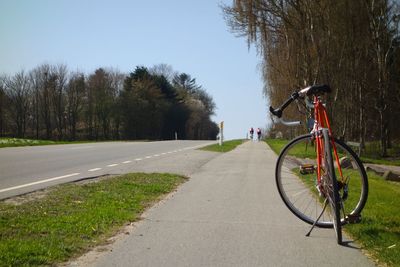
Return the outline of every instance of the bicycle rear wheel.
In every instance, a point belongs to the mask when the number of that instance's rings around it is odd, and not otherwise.
[[[282,150],[276,163],[275,176],[278,191],[282,199],[291,212],[292,212],[300,219],[310,224],[313,224],[322,211],[325,198],[320,193],[317,187],[317,179],[316,144],[311,134],[306,134],[298,137],[289,142]],[[368,192],[368,182],[366,173],[362,164],[355,153],[344,143],[339,140],[334,139],[335,144],[341,163],[343,178],[338,169],[337,163],[333,164],[336,176],[340,181],[343,179],[345,183],[341,183],[339,187],[339,193],[342,201],[341,224],[346,223],[345,215],[355,215],[360,214],[367,200]],[[319,227],[329,228],[333,227],[332,209],[328,206],[327,209],[316,224]]]
[[[333,226],[335,230],[338,245],[342,243],[341,217],[340,213],[341,209],[341,200],[339,194],[338,184],[336,178],[333,161],[332,154],[332,148],[328,130],[323,128],[322,134],[324,146],[324,150],[322,163],[323,167],[323,172],[321,180],[325,196],[328,200],[333,221]]]

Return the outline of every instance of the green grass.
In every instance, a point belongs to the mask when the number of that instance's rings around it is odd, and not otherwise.
[[[288,140],[282,139],[265,139],[266,142],[271,148],[275,153],[279,155],[280,152],[283,148],[288,142]]]
[[[362,222],[358,224],[351,224],[344,226],[343,230],[352,236],[353,239],[361,245],[362,249],[368,251],[368,254],[374,258],[378,262],[387,264],[389,266],[400,266],[400,206],[398,202],[400,198],[400,184],[387,182],[372,172],[368,172],[369,184],[369,193],[367,203],[362,212]],[[349,196],[345,203],[345,207],[354,207],[358,200],[359,192],[359,183],[354,183],[355,179],[350,179],[349,192]],[[298,170],[294,170],[306,185],[317,195],[316,191],[311,189],[315,186],[313,175],[300,175]],[[345,176],[357,176],[354,170],[343,170]]]
[[[57,143],[53,141],[41,140],[25,139],[15,138],[0,138],[0,148],[5,147],[11,147],[24,146],[28,146],[47,145],[55,144]]]
[[[32,146],[54,145],[69,144],[81,144],[85,143],[106,142],[115,142],[116,140],[97,140],[99,141],[91,140],[67,141],[61,141],[41,140],[31,139],[11,138],[0,138],[0,148],[11,147]],[[117,140],[119,141],[123,141],[134,142],[134,141],[147,142],[151,140]]]
[[[363,156],[360,158],[363,162],[368,163],[378,164],[389,165],[400,166],[400,159],[378,159],[369,157],[365,157]]]
[[[400,266],[400,206],[399,202],[400,196],[400,183],[389,182],[384,180],[372,172],[368,172],[369,186],[369,193],[367,203],[362,213],[362,222],[358,224],[345,225],[344,230],[352,236],[361,246],[370,255],[378,262],[391,266]],[[358,192],[357,183],[350,183],[356,179],[350,179],[349,196],[345,203],[349,208],[358,200],[354,199],[351,189]],[[287,142],[284,140],[274,140],[270,139],[266,141],[274,151],[278,154]],[[309,187],[314,187],[313,175],[299,175],[298,171],[294,170]],[[345,177],[356,175],[353,170],[343,170]],[[306,156],[296,150],[293,154],[299,157],[304,157]]]
[[[388,264],[390,266],[400,266],[400,207],[399,203],[400,195],[400,184],[386,181],[373,173],[368,172],[369,184],[369,193],[367,203],[362,213],[363,218],[362,223],[349,225],[345,226],[345,231],[349,233],[357,242],[361,244],[363,249],[367,250],[372,256],[380,262]]]
[[[369,163],[382,164],[395,165],[400,166],[400,140],[399,140],[392,142],[392,147],[387,149],[388,158],[384,158],[380,157],[380,142],[369,142],[367,143],[362,155],[362,160]]]
[[[124,224],[137,220],[144,209],[153,203],[165,194],[170,192],[187,178],[170,174],[147,174],[140,173],[125,175],[84,184],[68,184],[56,187],[43,198],[17,205],[0,202],[0,266],[12,266],[51,265],[65,261],[71,257],[76,256],[86,251],[91,247],[103,243],[120,229]]]
[[[244,142],[244,140],[240,139],[236,140],[224,141],[221,147],[219,144],[215,144],[200,148],[202,150],[216,152],[227,152],[232,150],[236,148],[236,147]]]
[[[14,138],[0,138],[0,148],[9,147],[31,146],[33,146],[52,145],[63,144],[76,144],[93,142],[95,141],[61,141],[41,140],[30,139]]]
[[[361,156],[361,160],[366,163],[371,163],[380,164],[393,165],[400,166],[400,158],[376,158],[379,154],[379,152],[375,152],[377,153],[369,153],[365,156]],[[284,139],[266,139],[267,144],[268,144],[275,153],[279,154],[280,152],[283,148],[289,141]],[[393,154],[394,152],[391,154],[393,155],[397,155],[398,154]],[[305,155],[303,155],[303,157],[308,157]],[[372,151],[367,149],[367,150],[371,152]]]

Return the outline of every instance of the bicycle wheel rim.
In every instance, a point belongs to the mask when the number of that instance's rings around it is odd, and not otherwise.
[[[277,162],[275,172],[277,189],[283,201],[290,211],[299,218],[309,224],[313,224],[321,213],[323,209],[324,198],[320,196],[316,186],[316,180],[317,178],[316,169],[312,174],[300,175],[300,167],[308,163],[309,165],[317,166],[316,157],[315,144],[312,139],[312,134],[300,136],[294,139],[286,145],[280,154]],[[329,228],[333,227],[333,221],[331,217],[323,214],[319,221],[315,224],[319,227]],[[300,150],[304,148],[306,156],[299,156],[296,154],[300,147]],[[307,157],[308,153],[310,157]]]

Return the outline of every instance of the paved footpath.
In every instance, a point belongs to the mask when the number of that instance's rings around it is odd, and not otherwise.
[[[336,245],[335,235],[333,229],[315,229],[310,237],[304,237],[310,226],[304,223],[291,214],[279,197],[274,180],[274,171],[276,156],[264,142],[247,142],[232,151],[221,155],[208,162],[171,196],[145,213],[142,220],[118,238],[112,244],[86,255],[69,265],[90,266],[347,266],[374,266],[374,263],[361,253],[356,244],[350,241],[347,247]]]

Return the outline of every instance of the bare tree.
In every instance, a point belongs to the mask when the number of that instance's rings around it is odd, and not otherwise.
[[[174,68],[170,65],[162,63],[162,64],[155,65],[149,69],[149,73],[153,75],[159,76],[163,76],[170,82],[172,82],[173,78],[177,75],[177,72],[172,69]]]
[[[57,132],[57,138],[62,141],[63,137],[63,131],[66,126],[66,122],[67,116],[65,94],[67,79],[68,71],[65,65],[59,64],[61,65],[53,66],[51,68],[51,82],[49,85],[51,100],[52,114],[53,114]]]
[[[41,135],[42,125],[44,125],[46,136],[45,134],[46,139],[51,139],[53,130],[52,125],[51,98],[51,94],[50,87],[54,80],[54,77],[51,72],[51,66],[47,64],[42,64],[35,68],[32,72],[31,78],[35,92],[35,105],[36,127],[36,134],[39,138]]]
[[[112,112],[113,106],[115,102],[116,92],[112,87],[112,81],[109,73],[103,68],[100,68],[95,71],[95,73],[89,76],[88,81],[88,93],[89,107],[88,111],[89,113],[90,125],[93,131],[94,136],[97,140],[102,134],[102,138],[108,139],[110,137],[110,133],[112,116]],[[102,131],[100,134],[100,130]]]
[[[388,135],[390,108],[388,104],[388,98],[392,97],[390,91],[394,91],[390,87],[390,61],[395,48],[394,45],[396,40],[399,36],[398,29],[398,15],[393,13],[394,6],[386,0],[379,1],[367,1],[366,3],[369,17],[369,22],[371,37],[371,42],[374,52],[373,57],[375,61],[378,82],[377,83],[377,89],[375,108],[379,112],[380,126],[381,152],[382,156],[387,156],[387,149]]]
[[[118,139],[120,139],[121,113],[121,109],[118,105],[118,99],[120,95],[123,90],[124,85],[124,81],[127,75],[123,73],[122,73],[117,69],[109,69],[108,71],[110,76],[111,82],[111,86],[113,93],[113,102],[111,115],[112,119],[111,123],[112,131],[113,138]]]
[[[29,82],[29,78],[24,71],[20,71],[12,77],[7,77],[5,81],[5,85],[6,93],[10,101],[10,110],[12,114],[12,118],[15,124],[17,137],[24,137],[26,132],[26,126],[28,115],[30,94],[32,90]]]
[[[30,71],[29,77],[30,75],[30,81],[32,85],[33,93],[33,120],[35,131],[36,140],[40,138],[40,132],[41,128],[40,121],[40,98],[41,90],[44,86],[43,85],[43,80],[41,71],[39,67],[38,67]]]
[[[84,105],[84,98],[86,93],[85,76],[81,73],[75,73],[70,76],[66,89],[67,105],[66,103],[67,119],[68,128],[70,135],[70,139],[76,140],[77,125],[80,120],[80,115],[83,109]]]
[[[6,99],[5,86],[6,76],[4,75],[0,75],[0,136],[3,136],[5,131],[6,124],[5,119],[6,121],[6,114],[5,116],[6,110]]]

